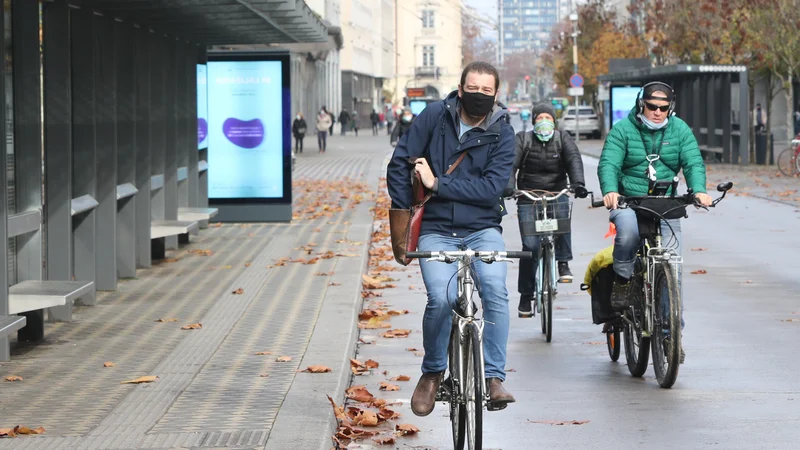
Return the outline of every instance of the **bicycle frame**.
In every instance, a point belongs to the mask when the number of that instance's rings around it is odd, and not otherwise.
[[[651,337],[653,328],[653,314],[654,294],[652,284],[655,279],[655,274],[656,266],[663,262],[667,262],[672,270],[676,280],[680,276],[683,259],[673,248],[663,247],[663,239],[661,231],[661,224],[662,220],[658,220],[655,229],[655,235],[651,238],[644,239],[638,252],[645,265],[645,270],[643,276],[645,300],[644,303],[645,312],[644,316],[645,322],[642,326],[642,337]],[[633,324],[631,320],[624,316],[622,317],[632,326]]]
[[[465,361],[467,356],[464,352],[465,329],[468,324],[476,324],[478,331],[479,341],[483,343],[484,321],[475,317],[477,310],[472,298],[477,289],[469,256],[459,256],[457,260],[457,272],[458,276],[457,291],[457,304],[463,315],[454,309],[452,325],[458,329],[459,338],[458,355],[459,361]],[[458,379],[453,381],[458,391],[458,403],[465,403],[462,380],[468,375],[463,372],[467,369],[464,364],[459,364],[458,371]],[[485,379],[484,355],[483,346],[479,350],[481,379]],[[484,388],[484,404],[489,400],[488,390]]]

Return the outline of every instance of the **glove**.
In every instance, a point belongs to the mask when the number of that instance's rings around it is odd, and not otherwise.
[[[502,196],[505,198],[509,198],[513,197],[514,193],[514,189],[509,188],[505,188],[503,191]]]
[[[574,193],[576,198],[585,198],[588,196],[588,192],[586,188],[582,185],[578,185],[574,187]]]

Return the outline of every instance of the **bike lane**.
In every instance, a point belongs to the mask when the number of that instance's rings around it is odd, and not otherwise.
[[[600,325],[592,325],[590,297],[579,289],[586,267],[596,252],[612,244],[604,236],[608,228],[607,211],[588,208],[588,199],[573,202],[573,284],[560,285],[554,309],[553,343],[545,343],[538,316],[530,320],[516,317],[518,264],[509,265],[508,282],[511,318],[506,385],[518,400],[504,411],[484,413],[484,449],[561,448],[639,448],[644,445],[661,448],[794,448],[800,417],[800,394],[793,380],[800,364],[788,355],[800,337],[800,309],[796,302],[800,290],[797,275],[800,265],[794,257],[799,239],[792,236],[800,217],[793,207],[750,197],[728,196],[715,211],[693,211],[683,225],[685,315],[687,324],[684,337],[687,359],[672,390],[659,389],[650,367],[642,380],[630,377],[622,355],[618,363],[610,362]],[[448,406],[439,402],[430,417],[415,417],[410,409],[410,399],[420,373],[422,349],[421,325],[426,299],[417,262],[404,269],[389,259],[386,237],[376,236],[370,275],[389,277],[377,284],[394,286],[370,291],[381,297],[365,298],[365,309],[404,312],[366,326],[388,326],[392,328],[361,329],[356,358],[359,362],[376,361],[380,366],[352,379],[351,386],[363,386],[376,397],[384,399],[402,417],[365,430],[384,430],[377,437],[388,437],[397,424],[412,424],[421,431],[413,436],[396,436],[395,448],[452,449]],[[506,202],[510,214],[502,221],[508,250],[521,250],[514,202]],[[595,158],[584,157],[589,189],[599,193]],[[369,448],[379,445],[369,437],[350,443],[349,448]],[[409,329],[408,337],[385,338],[384,332]],[[390,384],[391,391],[379,390],[382,382]],[[410,381],[391,381],[404,374]],[[377,220],[374,229],[379,230],[384,219]],[[360,406],[351,399],[346,406]]]

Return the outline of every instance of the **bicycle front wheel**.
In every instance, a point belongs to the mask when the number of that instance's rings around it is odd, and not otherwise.
[[[552,341],[552,315],[554,291],[552,280],[553,276],[552,258],[550,252],[549,247],[544,247],[542,262],[543,266],[541,283],[542,291],[542,309],[541,314],[542,332],[545,336],[548,343]]]
[[[636,274],[631,280],[632,285],[630,293],[632,305],[626,313],[630,323],[624,322],[624,342],[627,365],[632,376],[637,377],[642,377],[646,371],[648,366],[650,350],[650,337],[643,337],[643,330],[645,326],[645,299],[641,275]]]
[[[467,442],[469,450],[482,450],[482,425],[485,381],[483,377],[480,334],[477,326],[473,323],[466,327],[465,350],[464,354],[466,361],[464,373],[465,379],[463,392],[466,412],[467,432]]]
[[[680,311],[681,299],[676,276],[669,263],[661,263],[656,268],[653,287],[654,307],[654,326],[652,342],[653,364],[657,381],[662,388],[671,388],[677,379],[680,363],[681,337],[681,324]]]
[[[794,176],[800,168],[800,162],[795,156],[795,150],[792,148],[787,148],[780,153],[777,159],[777,165],[781,174],[788,177],[790,176]]]
[[[450,373],[450,415],[453,441],[455,450],[463,450],[466,437],[466,418],[467,414],[465,404],[461,400],[461,387],[463,383],[464,375],[462,359],[462,355],[466,356],[469,349],[466,345],[462,346],[460,333],[456,322],[454,320],[451,331],[449,355]]]

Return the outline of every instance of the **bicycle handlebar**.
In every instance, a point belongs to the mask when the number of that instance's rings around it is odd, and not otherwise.
[[[460,257],[469,256],[479,258],[483,260],[487,260],[518,259],[532,259],[532,252],[528,251],[479,251],[467,250],[465,251],[445,251],[423,252],[409,252],[405,255],[411,259],[427,259],[439,257],[451,259]]]
[[[540,201],[554,201],[563,196],[573,191],[572,188],[569,187],[562,190],[554,196],[538,195],[533,194],[533,192],[545,192],[543,191],[537,191],[515,190],[513,195],[515,199],[516,198],[523,196],[535,202]]]
[[[619,195],[617,202],[619,208],[625,208],[630,206],[629,203],[643,200],[656,199],[663,199],[683,201],[687,206],[693,205],[699,208],[708,208],[702,205],[697,201],[695,193],[690,188],[685,195],[663,195],[629,196]],[[718,184],[717,191],[723,194],[711,203],[710,207],[715,207],[719,202],[725,198],[726,194],[733,186],[732,181]],[[590,193],[591,197],[591,207],[596,208],[605,206],[603,199],[595,201],[593,193]]]

